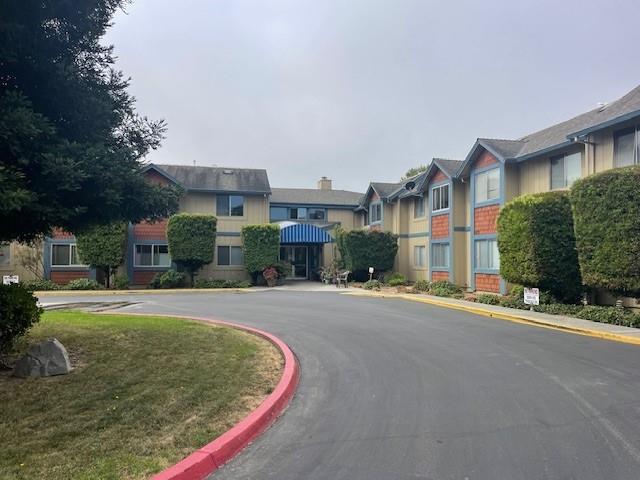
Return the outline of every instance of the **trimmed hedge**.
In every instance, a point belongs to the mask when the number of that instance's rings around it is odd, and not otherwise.
[[[581,292],[581,279],[575,240],[572,211],[568,195],[564,192],[548,192],[519,197],[507,203],[500,213],[497,224],[498,230],[498,246],[500,254],[500,274],[509,282],[549,291],[556,297],[564,301],[575,301]]]
[[[398,236],[390,232],[385,232],[374,230],[354,230],[347,232],[340,230],[336,232],[338,238],[337,243],[339,251],[347,269],[352,271],[354,278],[359,279],[368,278],[368,268],[372,267],[378,272],[384,272],[392,269],[393,267],[398,248]]]
[[[104,271],[105,277],[105,286],[109,289],[111,277],[114,270],[124,262],[126,252],[127,230],[126,224],[122,223],[116,223],[107,225],[98,225],[76,235],[78,253],[83,262],[94,268]]]
[[[186,287],[187,280],[186,275],[182,272],[178,272],[174,270],[168,270],[164,272],[158,272],[153,278],[149,286],[154,289],[167,289],[182,288]]]
[[[583,281],[589,287],[606,289],[619,294],[640,295],[640,166],[633,166],[602,172],[576,181],[571,189],[570,196],[574,214],[577,249]]]
[[[235,280],[213,279],[197,279],[194,286],[196,288],[249,288],[253,286],[250,282],[243,280]]]
[[[71,281],[61,288],[67,290],[98,290],[104,288],[100,283],[93,279],[85,278],[78,278]]]
[[[23,335],[31,326],[39,321],[42,310],[37,304],[37,298],[33,296],[32,292],[25,288],[19,284],[12,284],[8,285],[0,285],[0,354],[5,353],[11,349],[16,338]]]
[[[242,238],[245,268],[255,281],[257,275],[263,272],[268,267],[277,265],[279,261],[280,237],[280,229],[278,225],[270,224],[259,224],[255,225],[247,225],[242,228]]]
[[[213,261],[217,226],[217,220],[215,216],[211,215],[182,213],[170,216],[167,226],[167,236],[171,260],[189,273],[192,286],[195,272]]]

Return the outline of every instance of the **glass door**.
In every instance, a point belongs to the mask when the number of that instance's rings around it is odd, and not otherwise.
[[[287,262],[291,265],[291,271],[287,278],[294,279],[304,279],[308,278],[308,251],[307,246],[282,246],[280,249],[280,260]]]

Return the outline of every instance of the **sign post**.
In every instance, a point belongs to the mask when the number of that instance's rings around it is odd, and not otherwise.
[[[531,311],[534,305],[539,305],[539,288],[524,288],[524,303],[531,306]]]
[[[374,272],[374,267],[370,267],[368,268],[369,276],[369,281],[373,280],[372,279],[372,276]]]

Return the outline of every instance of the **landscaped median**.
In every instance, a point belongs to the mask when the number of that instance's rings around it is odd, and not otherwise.
[[[56,337],[68,348],[74,370],[70,375],[24,380],[0,374],[0,478],[15,479],[47,478],[52,479],[85,478],[118,479],[143,479],[155,474],[162,479],[202,478],[227,460],[267,427],[288,404],[297,383],[298,371],[292,352],[278,339],[264,332],[221,322],[209,324],[180,318],[128,315],[101,315],[66,312],[47,312],[18,349],[42,339]]]

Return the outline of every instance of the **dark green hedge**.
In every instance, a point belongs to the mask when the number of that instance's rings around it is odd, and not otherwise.
[[[611,170],[590,176],[577,181],[571,189],[570,197],[574,213],[576,241],[583,281],[587,286],[607,289],[616,293],[636,295],[640,294],[640,167],[636,166]]]
[[[260,224],[258,225],[247,225],[242,228],[242,238],[245,266],[249,274],[255,277],[257,274],[262,273],[267,267],[274,266],[279,262],[280,232],[280,226],[272,224]]]
[[[167,226],[167,236],[171,260],[190,274],[192,285],[194,273],[205,265],[213,262],[217,223],[217,218],[211,215],[182,213],[170,216]]]
[[[76,235],[78,253],[82,261],[90,266],[104,271],[106,287],[109,287],[111,275],[116,268],[123,263],[126,251],[127,231],[127,226],[123,223],[117,223],[106,225],[98,225]]]
[[[565,192],[548,192],[519,197],[507,203],[500,213],[497,224],[500,259],[500,272],[503,278],[510,282],[549,291],[561,301],[574,301],[581,291],[581,280],[575,241],[572,212],[568,196]]]
[[[337,233],[337,243],[345,268],[354,272],[354,277],[358,278],[363,272],[367,272],[369,267],[373,267],[378,272],[384,272],[393,269],[394,263],[398,248],[398,236],[390,232],[359,230],[346,231],[339,230]]]
[[[0,285],[0,354],[3,354],[10,350],[15,340],[26,333],[31,326],[39,321],[42,310],[37,304],[37,299],[30,291],[19,284],[12,284],[8,285]]]

